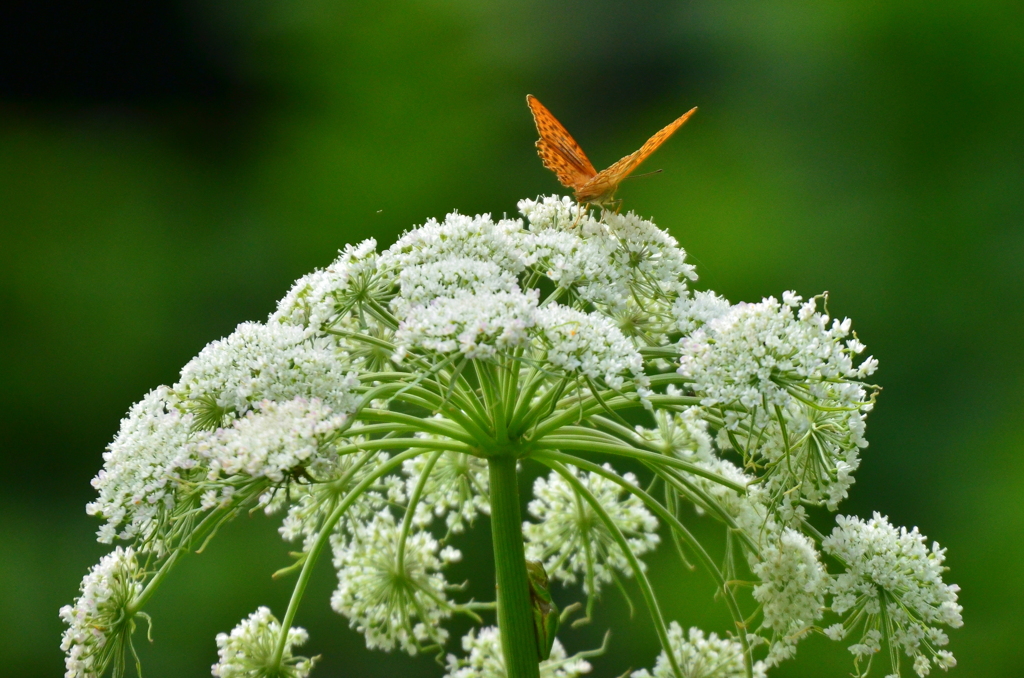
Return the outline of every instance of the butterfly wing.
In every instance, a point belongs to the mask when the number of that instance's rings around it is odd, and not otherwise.
[[[610,197],[615,191],[619,183],[631,173],[697,111],[696,106],[654,134],[638,151],[624,157],[595,176],[577,191],[576,195],[578,200],[582,202],[600,202],[603,198]]]
[[[561,123],[533,95],[527,95],[527,102],[531,110],[540,139],[536,143],[539,155],[545,167],[553,171],[563,186],[578,189],[596,176],[597,172],[583,151]]]

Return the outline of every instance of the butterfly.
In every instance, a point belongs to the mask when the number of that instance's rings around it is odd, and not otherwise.
[[[545,167],[553,171],[562,185],[574,189],[576,200],[582,204],[593,204],[603,207],[621,202],[613,199],[618,185],[697,111],[696,107],[684,114],[652,136],[640,149],[624,157],[603,171],[597,172],[580,147],[564,127],[538,99],[531,95],[527,95],[527,102],[533,116],[540,138],[535,144]]]

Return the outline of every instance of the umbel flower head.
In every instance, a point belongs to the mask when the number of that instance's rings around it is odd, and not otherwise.
[[[849,647],[857,659],[867,658],[866,674],[874,654],[883,640],[912,659],[915,672],[922,677],[929,673],[932,664],[944,669],[955,666],[956,662],[952,654],[944,648],[949,639],[940,626],[962,627],[961,607],[957,602],[958,586],[943,583],[945,551],[934,541],[930,549],[916,527],[911,530],[893,527],[887,519],[876,512],[872,519],[865,521],[852,517],[838,516],[836,529],[822,541],[825,551],[842,562],[846,569],[831,581],[832,611],[847,616],[846,622],[833,625],[826,630],[828,636],[840,640],[860,628],[860,640]],[[899,655],[894,652],[893,672],[898,673]]]
[[[221,633],[216,638],[219,660],[212,668],[212,675],[221,678],[307,678],[317,658],[310,659],[292,656],[292,647],[304,644],[309,636],[303,628],[291,628],[286,630],[280,658],[274,659],[282,629],[281,625],[268,608],[261,607],[227,634]]]
[[[462,640],[462,649],[467,654],[464,658],[449,653],[447,659],[447,672],[444,678],[507,678],[508,674],[504,659],[499,630],[494,626],[470,630]],[[539,664],[540,678],[577,678],[591,672],[592,667],[586,658],[601,654],[602,650],[583,652],[569,657],[562,645],[556,638],[553,644],[550,656]]]
[[[742,678],[751,674],[756,678],[765,678],[765,667],[759,662],[748,668],[744,658],[744,648],[739,642],[726,638],[720,638],[713,632],[707,635],[699,628],[693,627],[685,635],[681,626],[673,621],[668,630],[670,647],[684,678]],[[653,671],[649,672],[645,669],[633,672],[630,678],[672,678],[676,675],[664,650],[657,659]]]
[[[390,650],[397,646],[413,655],[421,643],[428,641],[443,643],[447,637],[447,632],[440,623],[452,614],[453,604],[447,598],[448,586],[441,572],[445,565],[460,560],[461,552],[448,546],[440,550],[438,542],[425,531],[402,534],[402,525],[397,525],[389,511],[385,509],[366,524],[357,524],[352,527],[353,534],[347,539],[335,534],[335,553],[334,564],[338,571],[339,585],[331,600],[332,608],[350,619],[352,626],[364,633],[368,647]]]
[[[69,676],[93,676],[125,661],[135,617],[181,557],[201,549],[234,516],[257,509],[281,518],[279,533],[300,551],[274,577],[295,579],[291,600],[280,622],[263,607],[218,641],[217,676],[306,676],[314,662],[291,654],[307,635],[294,625],[315,566],[330,560],[338,579],[330,604],[375,649],[446,655],[451,678],[569,678],[587,673],[597,652],[569,654],[556,636],[577,605],[560,612],[554,600],[586,603],[587,619],[599,595],[612,588],[640,598],[662,649],[653,669],[635,672],[637,678],[753,678],[796,654],[799,641],[815,633],[837,639],[853,637],[856,666],[888,644],[891,657],[910,656],[919,675],[955,664],[943,629],[961,625],[956,586],[943,583],[943,550],[881,519],[842,518],[827,539],[815,529],[810,506],[835,511],[848,493],[867,443],[865,426],[878,390],[865,381],[877,368],[846,319],[832,318],[823,295],[806,299],[792,293],[735,305],[712,292],[691,290],[696,274],[673,236],[634,214],[585,213],[568,197],[521,201],[522,220],[453,214],[412,229],[383,251],[373,239],[346,247],[335,262],[298,280],[265,322],[246,322],[185,365],[176,384],[157,387],[131,408],[105,455],[87,511],[101,519],[100,542],[124,542],[87,575],[78,601],[62,610]],[[666,623],[644,558],[666,544],[685,569],[704,568],[734,623],[708,633]],[[473,590],[496,590],[496,600],[468,599],[464,582],[448,580],[462,556],[459,539],[482,523],[489,524],[497,579]],[[709,549],[691,528],[697,520],[718,523],[720,543]],[[474,626],[462,642],[463,655],[449,654],[451,622]],[[468,567],[470,578],[492,569]]]
[[[529,503],[528,513],[539,522],[523,524],[523,532],[527,542],[528,559],[542,561],[549,576],[568,583],[575,583],[578,577],[582,578],[584,592],[597,594],[602,584],[611,583],[616,571],[629,576],[629,563],[608,527],[589,504],[578,501],[572,485],[554,471],[548,478],[538,478],[534,484],[534,500]],[[660,539],[656,532],[658,525],[657,519],[646,509],[640,499],[629,494],[618,485],[597,473],[576,473],[577,477],[604,508],[615,527],[627,536],[628,549],[635,555],[641,555],[655,548]],[[637,479],[632,473],[625,473],[622,478],[626,483],[637,485]],[[615,473],[609,464],[603,468],[610,473]]]
[[[61,647],[66,653],[66,678],[91,678],[102,675],[109,667],[115,672],[123,672],[128,653],[134,654],[131,636],[135,628],[135,616],[140,613],[133,607],[142,592],[143,573],[132,548],[118,548],[106,555],[91,570],[82,581],[80,597],[72,604],[61,608],[60,617],[68,626],[63,635]]]

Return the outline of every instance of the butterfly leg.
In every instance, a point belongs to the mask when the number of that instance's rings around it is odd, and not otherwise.
[[[577,225],[586,215],[589,208],[589,203],[577,203],[578,208],[577,215],[575,219],[570,227],[570,230],[574,230]]]
[[[614,212],[617,216],[621,210],[622,202],[622,198],[617,200],[610,200],[600,205],[601,213],[601,220],[603,221],[606,213],[611,212],[613,204],[614,206]]]

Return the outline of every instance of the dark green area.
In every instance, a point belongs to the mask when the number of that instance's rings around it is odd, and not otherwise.
[[[846,512],[866,516],[876,509],[948,546],[949,581],[961,584],[966,626],[951,634],[959,678],[1020,676],[1024,535],[1024,14],[1020,2],[677,2],[361,3],[234,1],[189,17],[258,96],[208,122],[203,109],[149,100],[140,108],[21,103],[0,107],[0,441],[0,675],[25,677],[61,675],[59,606],[73,600],[81,577],[106,549],[92,541],[98,523],[83,514],[102,453],[130,404],[159,383],[170,383],[190,356],[246,319],[263,319],[297,276],[330,262],[342,245],[373,235],[385,247],[404,229],[452,210],[513,214],[518,199],[562,190],[536,158],[525,94],[534,93],[563,121],[600,168],[638,147],[648,135],[695,104],[702,110],[644,166],[665,173],[623,184],[624,204],[672,231],[699,266],[700,282],[738,302],[795,289],[805,296],[828,290],[833,314],[847,316],[882,365],[876,379],[884,388],[867,429],[871,442]],[[268,578],[288,558],[271,522],[259,514],[227,527],[205,554],[185,559],[152,603],[154,644],[138,637],[147,678],[207,675],[216,655],[213,637],[264,603],[282,615],[291,584]],[[307,652],[325,655],[317,676],[441,675],[433,660],[370,652],[328,605],[334,576],[325,562],[312,584],[297,622],[311,631]],[[595,677],[653,664],[657,643],[641,609],[630,624],[622,597],[610,589],[592,627],[563,634],[571,650],[597,646],[606,626],[614,628],[610,654],[596,662]],[[723,632],[729,623],[706,575],[681,571],[666,547],[650,562],[669,617]],[[843,648],[818,637],[802,644],[797,658],[772,675],[794,678],[849,675],[852,658]],[[471,576],[482,598],[492,567],[485,520],[462,545],[467,556],[454,577]]]

